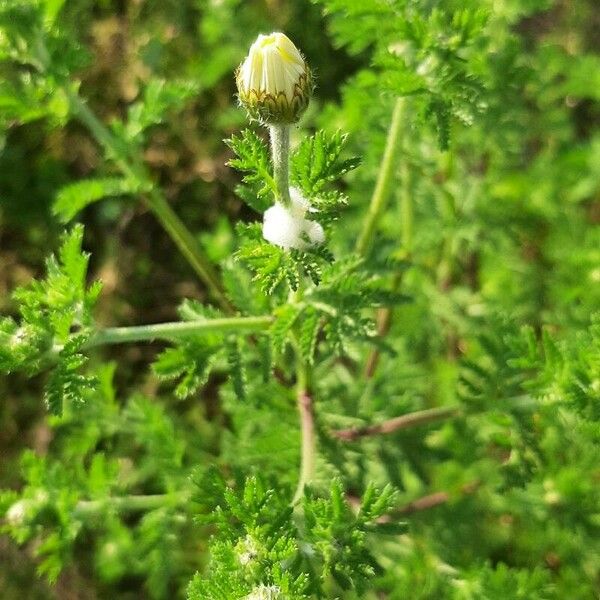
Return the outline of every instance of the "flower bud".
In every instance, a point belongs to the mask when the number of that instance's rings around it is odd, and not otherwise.
[[[248,55],[236,72],[236,80],[241,104],[246,108],[251,118],[257,119],[264,124],[290,124],[297,121],[308,105],[312,89],[312,80],[310,71],[298,49],[285,34],[276,32],[269,35],[260,35],[252,45]]]

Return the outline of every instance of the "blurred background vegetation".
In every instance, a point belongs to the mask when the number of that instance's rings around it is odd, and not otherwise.
[[[416,274],[406,282],[416,290],[417,303],[400,311],[396,325],[405,335],[403,345],[435,371],[435,378],[452,390],[458,374],[450,365],[465,349],[461,342],[483,304],[539,329],[548,323],[556,330],[585,327],[593,310],[600,308],[600,14],[597,0],[501,0],[486,4],[502,18],[487,48],[500,51],[481,64],[487,106],[470,127],[456,125],[450,152],[440,154],[426,135],[411,150],[423,183],[415,184],[416,214],[415,255],[421,256],[427,275]],[[218,261],[232,250],[232,222],[257,218],[234,194],[240,176],[224,165],[231,154],[222,141],[247,123],[244,113],[236,106],[233,71],[258,33],[282,29],[302,49],[316,74],[317,92],[302,127],[339,126],[350,133],[353,151],[364,157],[364,167],[353,182],[358,204],[350,207],[349,232],[356,232],[380,158],[393,96],[364,81],[372,60],[372,43],[348,44],[342,16],[335,20],[323,15],[323,3],[298,0],[67,0],[64,10],[85,43],[81,58],[81,93],[104,121],[124,116],[149,81],[157,77],[193,81],[194,91],[182,110],[172,111],[164,125],[153,128],[144,156],[175,210]],[[44,260],[64,228],[51,211],[54,196],[64,184],[102,170],[103,158],[85,130],[73,121],[59,127],[61,98],[57,95],[54,114],[0,131],[0,312],[12,311],[10,290],[43,272]],[[139,202],[110,200],[88,206],[79,218],[86,224],[85,247],[92,253],[91,274],[105,282],[97,320],[107,325],[141,324],[175,319],[181,297],[205,298],[205,291],[154,218]],[[0,380],[0,488],[20,485],[19,456],[26,447],[43,454],[53,438],[40,397],[40,381],[17,376]],[[4,598],[85,599],[113,597],[114,589],[95,579],[94,568],[67,568],[54,589],[35,577],[35,561],[6,537],[0,537],[0,596]],[[112,347],[104,356],[119,363],[115,383],[124,397],[136,389],[153,396],[159,386],[147,369],[157,346]],[[224,420],[211,382],[203,392],[201,408],[195,398],[174,406],[179,419],[194,423],[199,409],[208,422]],[[145,598],[134,576],[119,582],[119,598]],[[399,216],[391,211],[383,227],[388,240],[392,240]],[[203,429],[205,447],[217,446],[218,433]],[[544,558],[550,570],[561,568],[550,551]],[[592,584],[587,584],[579,598],[593,598]],[[466,526],[465,536],[478,536],[477,529]],[[434,586],[420,597],[437,598]],[[431,194],[433,183],[449,193]],[[348,248],[353,240],[350,234],[339,245]],[[425,203],[431,195],[435,209]]]
[[[172,114],[165,125],[154,130],[145,156],[175,209],[193,232],[215,231],[214,258],[221,259],[231,249],[231,229],[227,223],[251,216],[233,192],[239,177],[225,165],[231,154],[222,140],[245,126],[247,117],[236,105],[233,73],[258,33],[279,29],[287,32],[305,52],[318,76],[319,92],[317,103],[339,100],[339,85],[361,62],[332,47],[319,7],[307,2],[227,0],[141,0],[109,1],[70,0],[65,4],[66,20],[76,26],[83,42],[82,94],[103,120],[125,115],[130,104],[138,98],[145,85],[154,78],[191,80],[196,90],[183,111]],[[88,134],[75,122],[59,128],[41,118],[0,132],[0,312],[11,312],[10,291],[42,273],[49,249],[56,248],[63,226],[52,213],[52,203],[58,190],[68,182],[89,176],[101,166],[104,160]],[[205,298],[205,290],[153,216],[137,203],[114,200],[90,206],[80,218],[86,225],[86,247],[92,254],[92,276],[104,280],[104,292],[98,318],[107,325],[147,323],[176,319],[176,308],[182,297]],[[0,488],[18,487],[20,479],[19,456],[25,447],[44,454],[52,437],[41,398],[41,381],[18,376],[0,379]],[[4,535],[0,539],[0,595],[4,598],[95,598],[94,584],[71,570],[53,590],[35,576],[35,564]],[[125,395],[134,388],[154,392],[157,383],[149,379],[147,366],[159,347],[141,346],[129,348],[117,347],[110,358],[128,366],[118,371],[118,384]],[[205,401],[211,405],[211,389],[206,390]],[[191,407],[181,403],[177,409],[183,413]]]

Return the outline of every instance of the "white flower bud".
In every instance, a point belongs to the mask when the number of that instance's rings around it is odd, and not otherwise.
[[[325,234],[321,225],[317,222],[305,218],[306,212],[313,212],[307,199],[303,197],[297,189],[290,188],[291,205],[287,207],[278,202],[265,212],[263,218],[263,238],[269,242],[285,249],[292,249],[304,250],[311,245],[322,244],[325,240]]]
[[[298,49],[285,34],[276,32],[269,35],[260,35],[251,47],[248,55],[236,72],[236,80],[241,104],[247,109],[251,117],[265,124],[292,123],[296,122],[307,107],[312,91],[312,80],[310,71]]]

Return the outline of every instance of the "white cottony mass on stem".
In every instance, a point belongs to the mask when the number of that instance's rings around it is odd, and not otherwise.
[[[276,32],[269,35],[259,35],[249,50],[249,54],[237,70],[236,79],[240,102],[248,111],[250,116],[266,124],[288,124],[296,122],[307,107],[312,90],[311,76],[310,71],[300,52],[293,43],[285,34]]]
[[[290,188],[291,203],[287,207],[278,201],[264,213],[263,224],[263,235],[264,239],[275,245],[279,246],[285,249],[293,249],[304,250],[311,246],[322,244],[325,240],[325,232],[318,222],[304,218],[307,212],[312,212],[309,201],[295,188]]]

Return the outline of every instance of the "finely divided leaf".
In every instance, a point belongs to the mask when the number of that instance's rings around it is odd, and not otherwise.
[[[245,173],[242,180],[251,186],[250,194],[244,194],[243,198],[251,207],[260,212],[264,211],[270,204],[269,195],[276,193],[276,186],[271,171],[271,163],[268,148],[253,130],[245,129],[240,136],[233,136],[225,142],[233,150],[237,157],[230,160],[227,164]],[[257,196],[254,201],[252,191]]]
[[[138,193],[140,191],[139,184],[128,179],[116,178],[101,178],[84,180],[69,184],[60,189],[53,204],[53,212],[64,222],[70,221],[82,210],[89,205],[104,198]]]
[[[360,159],[356,157],[341,160],[341,154],[348,136],[338,131],[331,136],[321,130],[313,136],[304,138],[299,147],[293,154],[291,162],[291,182],[298,187],[311,198],[318,194],[327,184],[340,178],[348,172],[356,168],[360,163]]]
[[[230,379],[236,395],[239,400],[245,400],[246,396],[246,376],[243,363],[240,345],[240,340],[234,336],[229,336],[225,341],[225,347],[227,359],[230,370]]]
[[[154,373],[162,380],[179,380],[175,390],[176,397],[184,399],[197,392],[207,381],[217,348],[207,346],[198,341],[189,340],[176,347],[167,349],[162,352],[152,366]]]
[[[270,329],[272,349],[275,355],[281,354],[283,350],[289,334],[296,320],[302,312],[302,308],[291,304],[287,304],[277,309],[275,316],[276,318]]]

